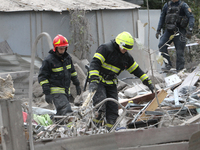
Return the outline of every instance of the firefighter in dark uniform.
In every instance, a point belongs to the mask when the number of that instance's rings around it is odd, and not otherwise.
[[[186,44],[186,40],[187,42],[186,36],[189,40],[191,38],[194,25],[194,17],[190,8],[187,4],[187,3],[183,2],[180,0],[172,0],[167,3],[164,4],[160,17],[160,18],[157,29],[156,37],[158,40],[162,28],[165,28],[164,34],[160,37],[159,45],[158,46],[163,57],[166,59],[164,68],[160,68],[164,71],[169,70],[172,68],[172,64],[170,60],[170,56],[168,55],[168,51],[167,49],[168,45],[172,43],[173,41],[176,51],[176,68],[177,72],[178,72],[183,69],[184,69],[185,60],[184,59],[184,51]],[[169,40],[171,35],[177,35],[171,40]],[[168,41],[167,45],[164,44]]]
[[[133,74],[139,78],[140,78],[144,85],[148,86],[152,93],[154,88],[151,81],[145,73],[141,69],[133,58],[126,50],[132,50],[134,44],[134,40],[130,33],[126,32],[121,32],[116,38],[112,40],[108,43],[103,44],[99,46],[90,63],[89,78],[90,83],[89,86],[89,91],[92,92],[96,90],[96,92],[93,98],[93,104],[94,106],[106,98],[113,98],[118,100],[117,84],[118,82],[117,77],[123,70],[127,70],[129,73]],[[102,122],[102,114],[105,114],[107,123],[106,125],[109,129],[112,127],[118,117],[118,105],[112,101],[108,101],[100,110],[98,116],[94,121],[94,122],[98,123]]]
[[[76,87],[77,95],[80,95],[81,93],[80,83],[77,77],[77,73],[74,67],[71,57],[67,52],[67,49],[69,45],[67,40],[64,36],[60,35],[58,35],[54,38],[53,42],[53,46],[54,46],[53,50],[49,50],[49,55],[43,60],[42,65],[39,72],[38,79],[39,82],[42,87],[43,91],[45,95],[45,99],[47,103],[53,103],[55,106],[57,111],[56,115],[66,115],[66,113],[68,113],[72,112],[71,106],[69,102],[68,97],[70,93],[70,84],[71,80]]]

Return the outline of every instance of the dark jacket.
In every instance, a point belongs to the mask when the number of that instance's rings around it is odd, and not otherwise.
[[[189,20],[189,25],[188,27],[189,29],[193,29],[194,25],[194,22],[195,20],[190,8],[187,3],[183,2],[183,3],[181,7],[179,15],[182,16],[187,16],[187,17]],[[157,31],[161,31],[162,27],[163,28],[165,24],[165,18],[167,14],[168,7],[168,3],[165,3],[162,9],[161,16],[160,14],[160,19],[158,24]],[[177,7],[182,1],[178,0],[180,1],[178,1],[174,3],[172,1],[170,2],[172,7],[175,6]],[[177,26],[178,27],[180,27],[178,23]]]
[[[128,72],[138,77],[143,81],[149,77],[140,69],[140,68],[133,58],[128,52],[124,53],[124,54],[120,52],[119,46],[116,44],[115,40],[113,40],[108,43],[103,44],[99,46],[90,64],[90,68],[89,75],[90,82],[95,82],[99,83],[99,81],[100,81],[107,84],[117,84],[117,76],[124,70],[130,71]]]
[[[65,53],[62,57],[57,56],[55,52],[52,50],[50,50],[49,53],[50,53],[44,60],[40,69],[38,77],[38,80],[43,89],[43,93],[47,95],[48,94],[62,93],[66,93],[69,94],[70,90],[69,91],[71,79],[72,80],[74,85],[78,85],[80,84],[78,79],[77,77],[77,73],[72,62],[71,56],[66,52]]]

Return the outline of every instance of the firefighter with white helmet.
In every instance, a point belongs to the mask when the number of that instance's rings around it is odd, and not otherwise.
[[[96,92],[93,98],[93,104],[94,106],[106,98],[113,98],[118,100],[117,84],[118,82],[117,77],[123,70],[127,70],[131,74],[133,74],[139,78],[140,78],[143,83],[144,84],[149,87],[149,89],[153,92],[154,88],[151,81],[147,75],[143,72],[137,63],[133,58],[128,52],[128,51],[133,49],[134,41],[132,35],[128,32],[124,31],[116,36],[116,38],[107,43],[100,45],[96,51],[90,64],[89,77],[90,84],[89,85],[89,92],[97,91]],[[97,118],[92,121],[98,123],[102,122],[102,114],[105,114],[106,120],[107,122],[106,127],[111,128],[118,117],[118,105],[112,101],[108,101],[100,110]]]
[[[67,113],[72,112],[71,106],[69,102],[70,86],[70,85],[71,80],[76,87],[77,93],[79,96],[81,93],[80,83],[77,77],[77,73],[74,67],[71,57],[67,52],[68,45],[69,47],[68,41],[65,37],[59,34],[54,38],[53,43],[53,50],[49,50],[49,55],[43,60],[42,65],[39,72],[38,79],[39,82],[42,87],[43,91],[45,95],[45,99],[47,103],[54,103],[55,107],[56,107],[57,113],[56,115],[64,115]]]

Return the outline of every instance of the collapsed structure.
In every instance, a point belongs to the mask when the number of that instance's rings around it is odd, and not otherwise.
[[[28,81],[30,73],[30,57],[18,55],[9,50],[9,54],[4,54],[8,51],[2,51],[4,52],[1,56],[2,64],[4,72],[0,72],[1,82],[0,92],[1,96],[0,104],[1,142],[0,149],[6,150],[47,149],[85,149],[89,150],[98,149],[143,149],[165,150],[178,148],[182,150],[187,148],[194,149],[198,148],[199,126],[198,104],[199,96],[199,90],[198,86],[199,74],[199,66],[192,72],[181,72],[177,75],[172,73],[172,75],[166,78],[165,74],[161,74],[153,70],[154,83],[157,89],[157,93],[152,94],[136,79],[123,78],[122,80],[119,79],[118,91],[119,101],[119,117],[113,128],[109,132],[105,127],[94,124],[92,120],[95,114],[95,108],[91,104],[92,93],[88,93],[87,89],[78,98],[75,94],[73,85],[71,88],[71,103],[73,106],[73,113],[66,116],[54,116],[55,112],[54,107],[49,105],[44,101],[44,97],[40,86],[37,80],[37,74],[34,74],[33,81],[33,103],[32,112],[33,116],[31,122],[33,137],[33,146],[31,146],[30,137],[28,130],[29,108],[28,87],[29,83]],[[97,44],[102,42],[111,34],[103,35],[110,31],[110,25],[105,27],[101,21],[105,23],[107,18],[101,11],[96,13],[97,17],[96,22],[101,25],[97,29]],[[84,66],[89,63],[87,59],[80,60],[72,55],[74,60],[77,72],[80,79],[82,90],[84,86],[87,73]],[[11,8],[16,8],[15,5],[20,6],[20,9],[26,10],[26,6],[30,7],[28,10],[38,10],[37,4],[33,6],[22,1],[15,1],[10,4],[5,6],[13,6]],[[114,9],[118,6],[120,10],[126,8],[130,5],[122,6],[120,5],[108,5],[104,6],[99,9],[107,8]],[[36,70],[41,66],[41,60],[38,56],[33,68]],[[129,22],[130,18],[134,18],[137,14],[133,9],[132,16],[123,22]],[[36,36],[32,33],[37,33],[37,26],[36,31],[32,32],[29,40],[25,37],[28,42]],[[113,99],[105,99],[100,105],[108,101]],[[131,8],[138,8],[138,6],[131,5]],[[8,49],[6,40],[3,44]],[[65,28],[63,33],[68,34],[65,30],[70,30]],[[43,11],[43,5],[41,1],[40,5]],[[36,17],[35,22],[41,20]],[[151,76],[151,71],[148,71],[149,76]],[[134,32],[136,27],[134,20]],[[60,119],[57,123],[54,119]],[[99,1],[95,1],[97,6]],[[2,11],[9,11],[8,7],[7,9]],[[132,31],[132,24],[131,29],[124,27]],[[62,5],[66,11],[65,5]],[[21,49],[19,46],[15,49]],[[99,18],[103,19],[98,22]],[[42,22],[41,23],[41,32],[42,30]],[[60,22],[63,18],[56,22]],[[102,35],[98,34],[102,31]],[[41,44],[42,48],[45,44]],[[141,55],[141,50],[138,55]],[[56,8],[54,11],[58,11]]]
[[[49,105],[45,102],[41,88],[37,80],[33,83],[33,106],[32,108],[33,116],[32,120],[34,143],[36,149],[43,147],[42,149],[48,149],[49,146],[43,144],[46,140],[51,146],[50,141],[54,142],[58,140],[62,143],[60,147],[65,147],[64,145],[73,139],[75,143],[65,148],[72,149],[77,146],[75,140],[76,141],[95,138],[100,144],[102,141],[98,139],[103,137],[106,139],[110,136],[114,138],[124,135],[133,137],[140,134],[136,131],[143,131],[145,135],[153,131],[155,135],[158,132],[165,131],[165,127],[169,132],[181,129],[181,133],[176,131],[176,134],[181,134],[181,136],[177,136],[173,141],[171,136],[165,141],[159,142],[159,140],[155,142],[141,144],[137,139],[132,146],[132,141],[128,140],[126,145],[121,143],[124,139],[121,141],[115,141],[118,145],[113,146],[105,144],[104,148],[112,147],[110,149],[126,148],[128,147],[135,148],[139,145],[147,147],[152,147],[152,143],[154,149],[161,146],[166,149],[173,146],[172,142],[185,150],[190,145],[190,141],[196,144],[195,142],[189,139],[194,132],[198,131],[199,119],[198,111],[199,111],[199,82],[199,65],[191,73],[183,71],[176,74],[174,72],[168,73],[166,77],[155,71],[154,72],[155,87],[157,88],[157,93],[153,94],[146,89],[146,87],[139,83],[137,79],[133,79],[132,85],[124,82],[127,79],[119,80],[118,89],[119,102],[117,103],[119,106],[119,117],[116,123],[111,130],[108,131],[104,125],[99,126],[92,121],[95,115],[95,108],[100,106],[107,101],[115,101],[112,99],[106,99],[93,108],[91,101],[94,93],[89,93],[87,89],[79,96],[72,94],[70,103],[71,102],[73,113],[63,116],[54,116],[56,112],[54,107]],[[12,75],[17,81],[16,73],[7,74],[6,78],[2,73],[0,75],[5,77],[0,79],[1,86],[0,97],[6,101],[13,99],[14,90],[13,86]],[[21,103],[21,108],[18,112],[22,111],[21,115],[17,119],[23,121],[23,126],[22,135],[25,135],[27,142],[29,139],[27,130],[28,106],[28,99],[18,99],[17,101]],[[82,82],[82,89],[85,83],[86,75],[82,69],[76,64],[75,64],[78,75]],[[89,145],[93,145],[92,149],[98,149],[98,144],[94,145],[90,142],[86,149],[89,149]],[[182,134],[186,127],[188,130],[184,139]],[[7,140],[4,135],[2,135],[3,141]],[[79,142],[80,149],[83,143]],[[196,132],[195,139],[199,136]],[[55,118],[59,118],[59,121],[55,121]],[[73,89],[72,86],[72,93],[75,93]],[[149,76],[152,76],[149,71]],[[20,78],[19,71],[18,73],[17,73]],[[28,142],[26,146],[28,148]]]

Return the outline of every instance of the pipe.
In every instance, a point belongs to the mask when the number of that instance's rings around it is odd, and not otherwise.
[[[39,34],[36,39],[32,47],[31,58],[30,72],[29,81],[29,122],[28,120],[29,124],[29,140],[30,150],[34,150],[33,140],[32,127],[32,95],[33,91],[32,90],[33,82],[34,66],[35,56],[37,44],[39,40],[42,36],[46,36],[47,38],[47,39],[50,49],[53,49],[52,42],[52,40],[49,34],[45,32],[43,32]]]

